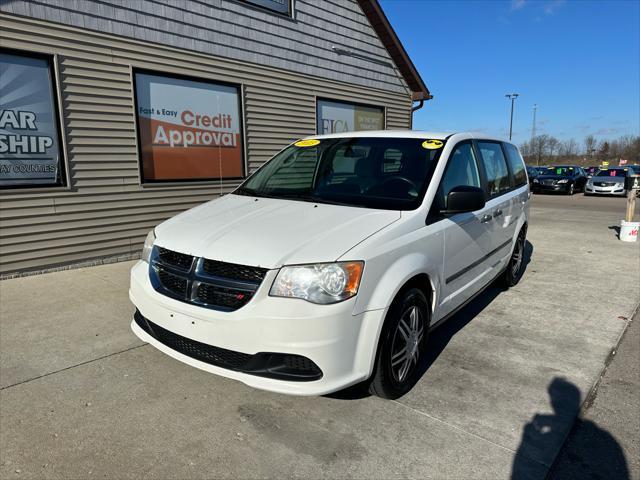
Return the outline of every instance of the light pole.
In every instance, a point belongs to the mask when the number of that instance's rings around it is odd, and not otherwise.
[[[512,131],[513,117],[514,105],[515,99],[520,95],[517,93],[513,93],[509,94],[506,94],[505,97],[509,98],[511,101],[510,125],[509,130],[509,140],[513,139],[512,138]]]

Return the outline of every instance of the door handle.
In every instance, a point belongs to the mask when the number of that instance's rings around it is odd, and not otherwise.
[[[497,209],[494,213],[493,215],[495,219],[496,218],[502,215],[503,213],[504,212],[500,209]]]
[[[482,223],[486,223],[492,220],[492,216],[487,214],[485,214],[481,217],[480,222]]]

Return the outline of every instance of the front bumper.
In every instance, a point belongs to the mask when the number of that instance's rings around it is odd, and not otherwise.
[[[544,185],[540,183],[534,183],[532,189],[534,193],[551,192],[561,192],[565,193],[569,191],[570,185],[569,183],[552,185]]]
[[[253,387],[282,393],[302,395],[320,395],[333,392],[367,379],[372,372],[379,333],[387,309],[370,311],[357,315],[352,315],[355,299],[331,305],[317,305],[301,300],[269,297],[268,292],[277,271],[269,271],[261,286],[248,304],[232,313],[207,309],[175,300],[156,292],[150,283],[147,264],[141,261],[132,267],[130,298],[142,317],[162,329],[185,339],[240,355],[253,356],[266,353],[288,356],[299,356],[312,362],[322,372],[318,379],[289,380],[253,372],[247,372],[240,368],[222,368],[220,362],[208,362],[206,358],[191,354],[191,350],[182,349],[183,353],[171,347],[171,343],[145,328],[134,318],[130,327],[138,337],[176,359],[203,370],[240,381]]]
[[[585,193],[591,195],[607,195],[626,196],[626,191],[624,186],[607,186],[605,187],[586,184],[585,189]]]

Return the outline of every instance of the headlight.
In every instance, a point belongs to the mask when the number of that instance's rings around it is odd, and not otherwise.
[[[560,179],[562,180],[558,180],[557,183],[560,184],[564,184],[568,183],[569,180],[565,179]]]
[[[281,268],[270,290],[269,296],[296,298],[303,299],[315,304],[327,304],[336,303],[352,297],[357,294],[358,289],[365,262],[357,261],[355,262],[341,262],[311,265],[287,266]]]
[[[149,263],[154,242],[156,238],[154,229],[152,229],[146,237],[142,251],[141,255],[141,259],[146,262]]]

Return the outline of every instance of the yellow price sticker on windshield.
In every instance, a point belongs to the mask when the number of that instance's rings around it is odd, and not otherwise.
[[[314,139],[308,139],[306,140],[300,140],[294,143],[295,146],[300,147],[311,147],[320,144],[320,140]]]
[[[422,147],[426,149],[437,149],[442,148],[443,144],[442,140],[430,139],[426,140],[422,143]]]

